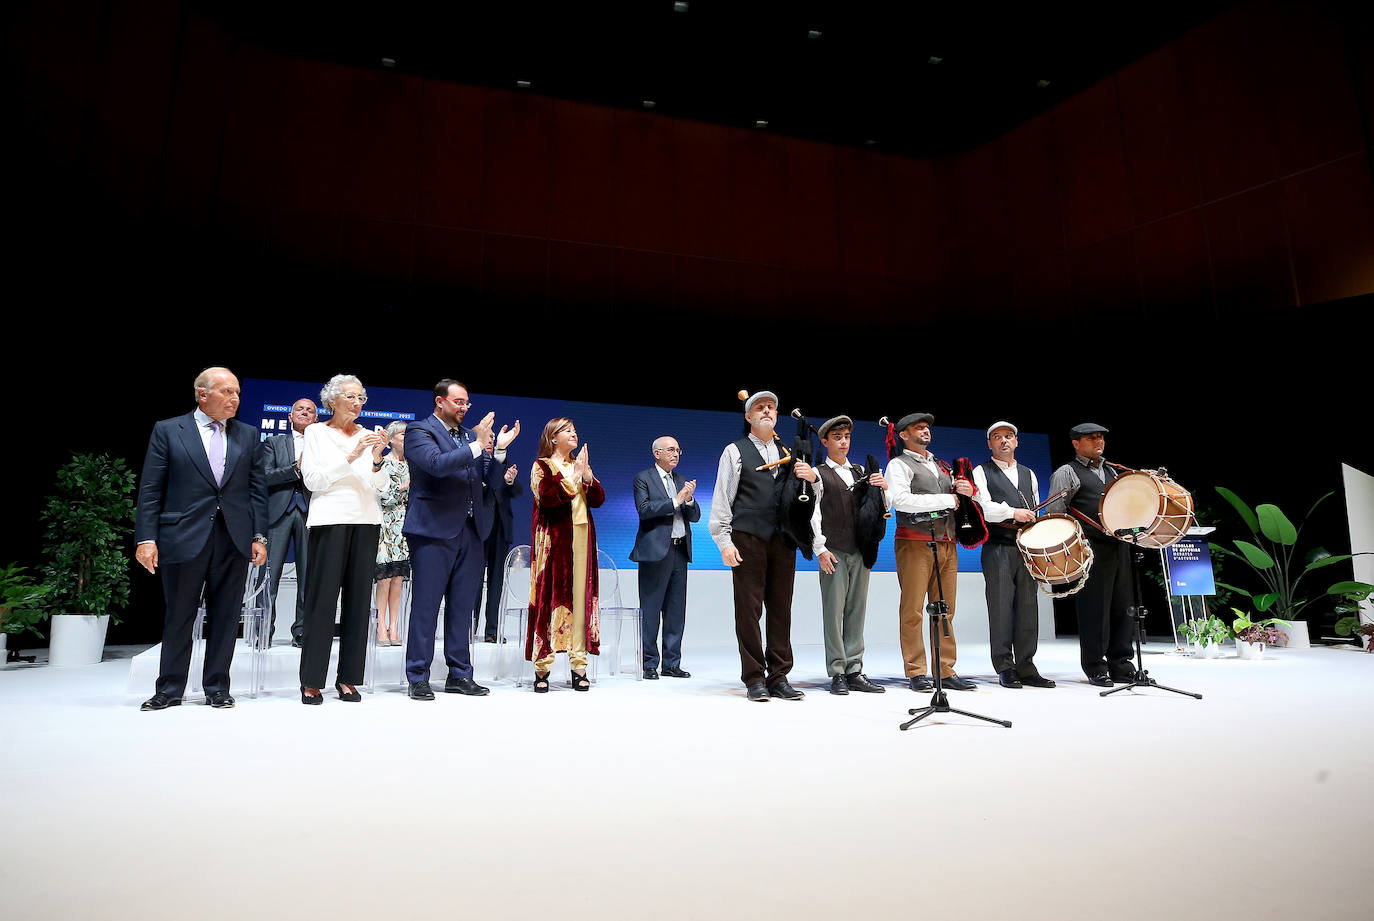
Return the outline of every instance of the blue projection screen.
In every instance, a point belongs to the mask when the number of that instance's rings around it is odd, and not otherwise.
[[[629,558],[638,524],[632,488],[634,474],[654,464],[650,445],[657,436],[672,435],[684,450],[678,471],[699,481],[695,497],[702,507],[701,521],[693,527],[694,569],[726,569],[707,530],[717,466],[724,446],[744,434],[743,411],[709,411],[504,396],[471,392],[467,423],[477,423],[486,412],[495,412],[495,428],[520,420],[522,429],[509,454],[527,488],[514,502],[517,543],[526,541],[531,512],[528,477],[543,426],[551,417],[566,416],[575,420],[581,443],[587,445],[591,464],[607,493],[606,504],[595,513],[599,546],[623,568],[634,568]],[[245,379],[239,419],[259,427],[261,437],[289,430],[288,413],[293,402],[305,396],[318,403],[321,384],[257,379]],[[360,422],[384,426],[393,420],[414,421],[433,412],[432,391],[376,387],[364,379],[369,398]],[[932,451],[946,461],[965,455],[978,464],[989,457],[984,430],[942,427],[936,423]],[[1035,471],[1044,499],[1050,475],[1048,435],[1021,432],[1017,459]],[[850,459],[861,464],[871,452],[886,466],[884,431],[875,421],[856,420]],[[890,519],[888,536],[875,564],[875,571],[896,571],[891,537],[896,523]],[[980,572],[980,551],[959,548],[959,571]],[[777,431],[790,446],[796,422],[784,416]],[[798,556],[798,570],[815,570],[817,565]],[[812,442],[823,459],[823,449],[813,434]],[[825,417],[810,420],[817,426]],[[784,403],[784,414],[792,404]]]

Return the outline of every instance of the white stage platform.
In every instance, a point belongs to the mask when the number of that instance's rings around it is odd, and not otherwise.
[[[890,681],[887,695],[826,695],[816,646],[797,647],[802,703],[743,701],[733,649],[694,648],[691,680],[607,681],[586,695],[558,685],[548,696],[499,684],[489,697],[410,702],[398,688],[367,696],[362,703],[302,707],[294,690],[270,693],[225,712],[191,704],[157,714],[136,710],[149,688],[126,694],[130,652],[88,668],[11,667],[0,671],[0,783],[7,807],[0,822],[0,913],[9,921],[68,919],[172,919],[452,917],[702,918],[1050,918],[1175,919],[1365,918],[1374,899],[1374,878],[1362,869],[1374,807],[1367,788],[1374,771],[1374,657],[1351,649],[1278,650],[1264,661],[1198,660],[1152,652],[1147,663],[1161,681],[1205,694],[1202,702],[1156,691],[1102,698],[1078,676],[1072,640],[1045,642],[1039,660],[1059,689],[1009,691],[988,684],[954,697],[956,705],[1014,721],[1012,730],[948,716],[899,733],[906,711],[927,699]],[[901,673],[896,646],[871,648],[867,671],[878,678]],[[986,674],[987,647],[968,644],[965,673]]]

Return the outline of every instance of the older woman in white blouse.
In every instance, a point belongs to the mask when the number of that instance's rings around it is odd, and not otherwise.
[[[356,702],[362,699],[356,687],[363,679],[372,582],[381,518],[376,489],[387,435],[356,424],[368,394],[360,381],[352,375],[334,375],[321,391],[321,406],[331,411],[331,419],[305,428],[301,464],[301,477],[312,495],[307,521],[309,561],[300,670],[301,696],[303,704],[321,704],[332,645],[335,607],[340,598],[340,645],[335,687],[341,700]]]

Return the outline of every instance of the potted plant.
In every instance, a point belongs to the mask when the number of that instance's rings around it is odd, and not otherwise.
[[[1232,622],[1231,630],[1236,639],[1236,643],[1239,659],[1262,659],[1265,645],[1277,645],[1286,640],[1286,634],[1278,629],[1278,625],[1292,626],[1286,622],[1275,617],[1253,622],[1248,615],[1236,608],[1231,608],[1238,617]]]
[[[1351,589],[1342,594],[1334,608],[1338,618],[1334,627],[1336,634],[1340,636],[1358,636],[1365,645],[1367,652],[1374,653],[1374,623],[1362,623],[1360,616],[1360,605],[1374,596],[1374,591],[1364,590],[1369,587],[1364,583],[1350,583]]]
[[[1197,655],[1202,658],[1217,658],[1220,654],[1220,645],[1231,636],[1226,626],[1219,618],[1211,615],[1205,617],[1185,620],[1180,626],[1180,632],[1190,644],[1194,646]]]
[[[16,562],[0,567],[0,665],[5,661],[9,635],[28,631],[41,636],[36,626],[46,614],[39,604],[49,591],[48,587],[34,582]]]
[[[44,569],[48,608],[52,611],[49,661],[51,665],[82,665],[100,662],[109,621],[130,596],[129,561],[123,539],[132,532],[134,476],[122,459],[103,455],[80,454],[73,457],[57,474],[56,489],[42,513],[47,563]]]
[[[1214,553],[1238,559],[1247,564],[1268,590],[1257,594],[1219,581],[1218,585],[1250,598],[1256,613],[1272,612],[1278,618],[1291,626],[1284,645],[1302,647],[1309,646],[1307,626],[1298,616],[1311,601],[1330,595],[1341,595],[1352,589],[1363,586],[1374,592],[1374,586],[1356,582],[1338,582],[1310,597],[1300,589],[1303,579],[1314,571],[1364,554],[1331,554],[1323,548],[1317,547],[1305,554],[1301,568],[1295,558],[1297,544],[1303,528],[1295,526],[1277,506],[1270,504],[1257,505],[1253,510],[1234,493],[1218,486],[1217,491],[1239,515],[1254,538],[1253,542],[1237,539],[1233,550],[1214,543],[1210,545]],[[1304,526],[1321,503],[1333,493],[1328,492],[1316,500],[1303,519]]]

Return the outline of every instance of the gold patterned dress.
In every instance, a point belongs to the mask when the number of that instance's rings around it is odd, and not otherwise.
[[[531,545],[532,549],[529,629],[526,638],[526,656],[541,673],[549,671],[556,652],[567,651],[571,668],[580,672],[586,668],[588,654],[599,654],[599,610],[597,554],[594,524],[590,510],[601,506],[606,496],[599,480],[584,485],[574,474],[574,463],[549,457],[536,460],[531,472],[531,486],[534,502]]]

